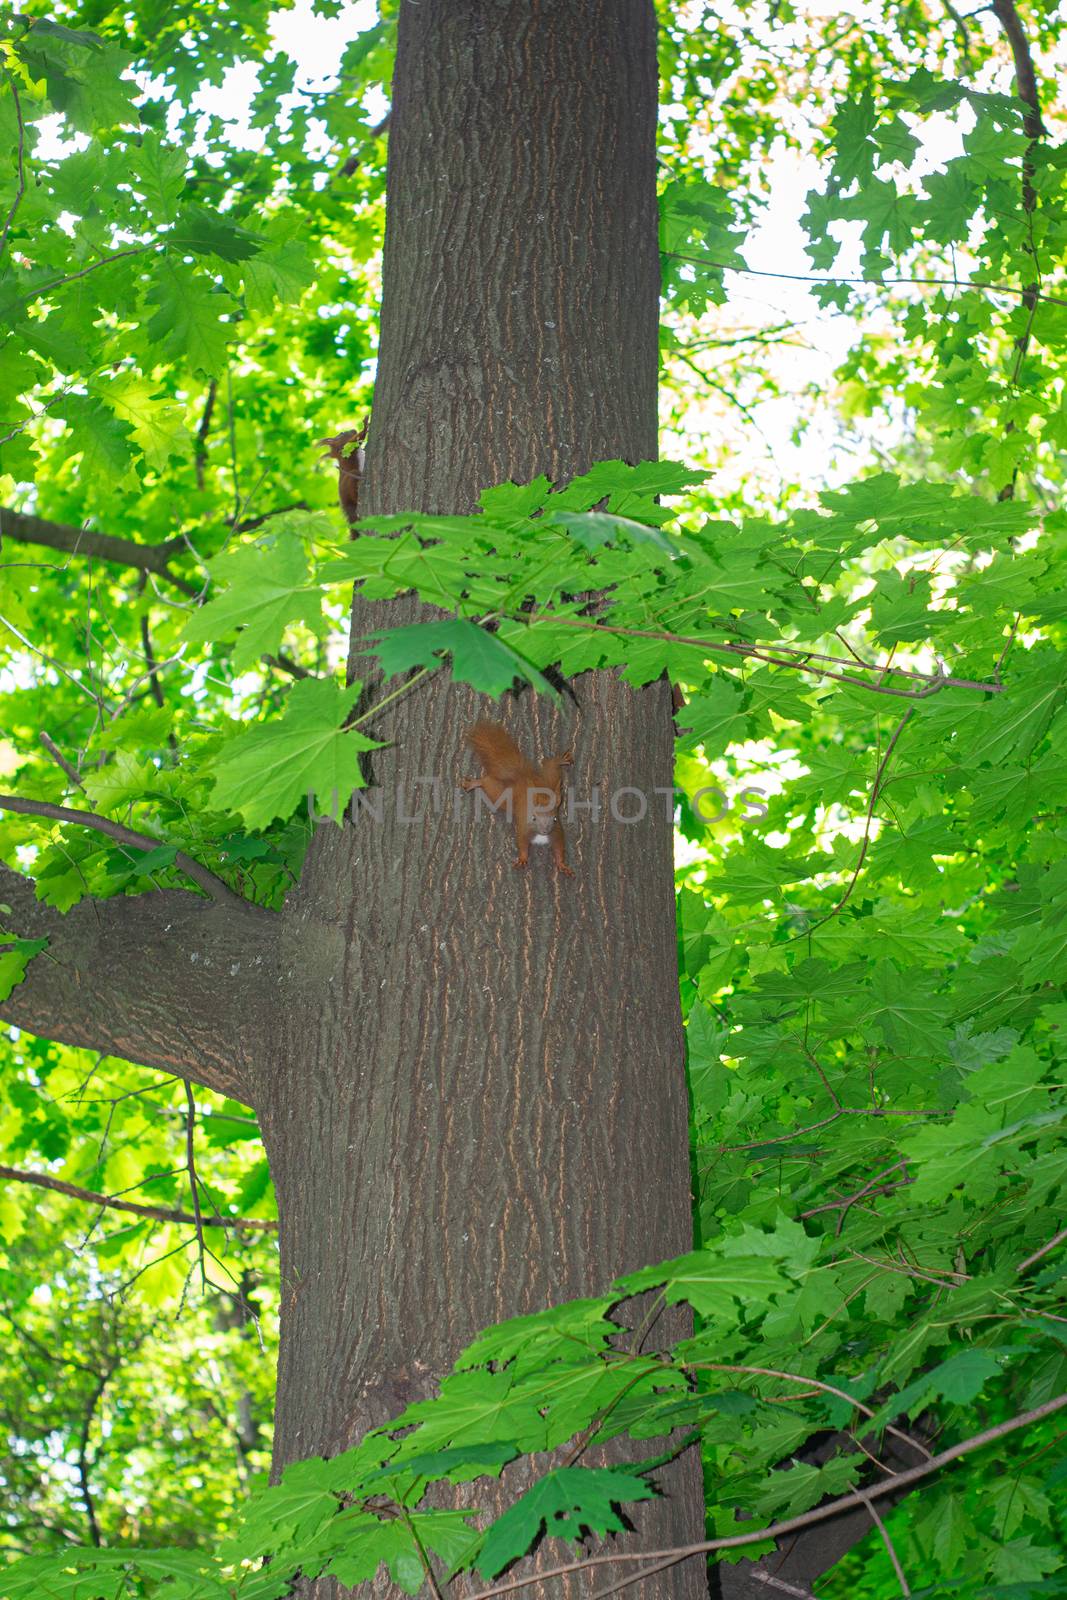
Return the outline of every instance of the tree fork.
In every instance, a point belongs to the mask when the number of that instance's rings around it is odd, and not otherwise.
[[[528,694],[496,706],[438,674],[384,710],[371,730],[391,746],[374,757],[382,816],[319,829],[282,920],[297,976],[283,969],[276,1024],[268,1033],[259,1108],[279,1199],[283,1305],[274,1471],[300,1456],[335,1453],[431,1389],[475,1332],[489,1323],[604,1288],[615,1275],[691,1247],[687,1112],[676,968],[671,818],[651,791],[671,785],[674,750],[667,685],[638,691],[603,672],[577,680],[578,710],[554,708]],[[655,183],[656,37],[651,0],[506,0],[494,5],[425,0],[401,9],[390,140],[381,348],[361,507],[366,515],[406,510],[469,512],[483,487],[504,480],[567,479],[599,459],[656,457],[658,267]],[[446,797],[466,765],[462,733],[478,714],[501,717],[531,751],[574,742],[576,788],[635,786],[651,801],[642,822],[588,821],[572,830],[577,880],[559,880],[539,856],[524,874],[512,871],[506,829],[446,804],[409,824],[395,803],[396,785],[437,778]],[[660,1475],[665,1497],[633,1513],[642,1544],[698,1537],[704,1521],[699,1463],[692,1451]],[[371,629],[430,614],[408,601],[373,607],[355,603],[353,672],[367,677],[358,642]],[[699,1562],[633,1592],[688,1597],[707,1593]],[[319,1600],[342,1592],[329,1578],[306,1587]],[[390,1583],[377,1580],[359,1592],[393,1594]],[[591,1593],[585,1578],[556,1593]]]

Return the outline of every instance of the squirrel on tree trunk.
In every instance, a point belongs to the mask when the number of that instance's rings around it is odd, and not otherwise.
[[[556,867],[563,875],[574,876],[573,871],[566,863],[564,834],[559,816],[563,786],[563,768],[573,763],[571,750],[544,759],[539,769],[524,756],[512,737],[502,725],[483,721],[472,727],[465,737],[483,767],[482,777],[462,779],[460,786],[466,791],[481,790],[495,810],[502,804],[515,829],[517,848],[516,868],[527,868],[530,844],[551,844]]]
[[[338,469],[339,502],[347,521],[351,524],[357,521],[359,493],[364,468],[365,452],[363,447],[369,425],[369,417],[359,429],[349,429],[317,441],[327,455],[336,461]]]

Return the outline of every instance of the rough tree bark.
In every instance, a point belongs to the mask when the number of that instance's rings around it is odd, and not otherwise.
[[[435,678],[400,700],[370,730],[395,744],[375,762],[383,817],[317,831],[300,884],[278,917],[240,913],[179,892],[84,908],[65,920],[33,904],[29,886],[0,871],[0,888],[21,915],[20,933],[50,932],[50,959],[36,961],[0,1016],[64,1041],[104,1048],[227,1090],[256,1107],[279,1199],[283,1299],[274,1464],[339,1450],[425,1393],[480,1327],[605,1287],[615,1275],[691,1246],[690,1198],[669,813],[651,791],[672,783],[672,723],[666,685],[635,692],[608,673],[583,676],[565,712],[523,695],[500,708]],[[402,4],[391,128],[381,350],[364,487],[366,512],[471,510],[482,487],[503,480],[566,479],[604,457],[636,462],[656,456],[658,266],[655,188],[656,42],[652,0],[426,0]],[[553,875],[546,851],[516,874],[506,827],[447,804],[410,825],[394,803],[396,783],[469,771],[462,732],[486,709],[503,717],[532,752],[573,744],[576,788],[634,786],[653,798],[642,822],[588,821],[570,834],[575,880]],[[637,1541],[655,1547],[698,1539],[703,1527],[700,1467],[692,1450],[660,1475],[665,1497],[636,1511]],[[633,1588],[634,1595],[696,1596],[707,1592],[699,1559]],[[615,1575],[611,1566],[552,1593],[590,1593]],[[353,639],[377,622],[383,614],[356,606]],[[327,1579],[308,1588],[320,1600],[340,1590]]]

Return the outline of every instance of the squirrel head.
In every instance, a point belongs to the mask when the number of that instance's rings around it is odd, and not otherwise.
[[[359,464],[357,453],[365,440],[369,424],[369,418],[360,428],[344,430],[335,435],[320,439],[315,442],[323,449],[323,454],[331,457],[340,463],[347,462],[355,465]]]

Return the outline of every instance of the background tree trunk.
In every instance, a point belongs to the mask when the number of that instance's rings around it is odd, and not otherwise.
[[[687,1112],[676,969],[671,823],[661,796],[639,824],[587,821],[569,832],[575,880],[556,877],[546,849],[517,874],[507,825],[450,803],[455,777],[474,770],[463,750],[463,730],[486,710],[506,721],[532,755],[574,744],[576,789],[671,785],[672,717],[666,684],[636,692],[605,672],[577,680],[578,705],[560,710],[528,693],[496,707],[442,676],[425,682],[378,718],[371,732],[396,744],[375,760],[383,818],[320,828],[283,920],[279,997],[259,1106],[280,1205],[283,1303],[275,1463],[340,1450],[426,1392],[481,1326],[606,1287],[614,1275],[691,1247]],[[402,7],[390,140],[381,353],[364,485],[364,514],[409,509],[469,511],[485,485],[540,474],[563,480],[602,458],[649,459],[656,455],[658,267],[655,185],[656,45],[652,0],[421,0]],[[661,1478],[668,1497],[634,1513],[644,1545],[699,1539],[703,1525],[699,1463],[691,1452]],[[394,805],[397,782],[439,776],[446,804],[410,825]],[[631,1592],[693,1596],[707,1592],[699,1560]],[[382,620],[382,610],[357,606],[353,635]],[[404,601],[387,611],[390,623],[416,614]],[[615,1569],[599,1569],[584,1591],[606,1584]],[[339,1592],[327,1580],[311,1587],[317,1597]]]

